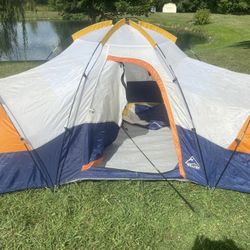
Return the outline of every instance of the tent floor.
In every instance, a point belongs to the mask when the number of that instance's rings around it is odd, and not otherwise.
[[[161,172],[166,172],[174,169],[178,162],[170,128],[169,127],[165,127],[158,130],[150,130],[134,125],[133,125],[124,122],[123,126],[127,132],[130,136],[135,141],[135,145],[121,127],[117,139],[105,150],[104,155],[105,167],[110,168],[121,169],[133,171],[138,172],[157,173],[156,168]],[[155,168],[143,154],[145,154],[155,166]],[[140,148],[143,152],[143,153],[137,148],[136,145]]]

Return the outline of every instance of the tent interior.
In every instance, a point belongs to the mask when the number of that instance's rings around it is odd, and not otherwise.
[[[168,115],[163,103],[160,91],[157,84],[148,72],[143,68],[133,64],[123,63],[124,73],[121,82],[126,89],[126,94],[127,104],[123,112],[123,122],[116,140],[109,146],[105,150],[103,159],[104,161],[105,167],[119,169],[128,170],[136,172],[156,173],[159,171],[163,173],[173,170],[176,166],[178,162],[176,152],[168,119]]]

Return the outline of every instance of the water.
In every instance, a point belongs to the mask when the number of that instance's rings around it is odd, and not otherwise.
[[[30,21],[26,23],[26,27],[27,35],[26,34],[27,42],[25,47],[23,41],[22,29],[21,24],[17,24],[17,34],[18,46],[13,45],[12,48],[4,53],[1,53],[1,47],[0,50],[0,61],[19,61],[28,60],[26,61],[35,60],[45,60],[50,59],[58,54],[72,43],[71,35],[75,32],[89,25],[86,21]],[[190,30],[184,27],[180,28],[181,27],[170,28],[166,27],[169,31],[178,37],[177,44],[181,49],[185,51],[191,49],[195,44],[200,43],[204,43],[207,39],[201,31],[197,30]],[[1,34],[0,32],[0,40],[1,38]]]
[[[71,35],[75,32],[89,25],[85,22],[73,21],[30,21],[26,23],[26,29],[27,33],[26,37],[27,41],[25,47],[23,40],[22,29],[21,24],[17,24],[17,36],[18,46],[11,46],[13,48],[0,54],[0,61],[6,61],[39,60],[46,60],[50,54],[50,58],[58,54],[72,43]],[[52,51],[54,51],[52,55],[51,54]]]

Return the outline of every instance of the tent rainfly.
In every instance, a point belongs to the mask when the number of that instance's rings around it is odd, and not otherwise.
[[[52,187],[80,180],[125,180],[129,179],[158,180],[166,179],[187,180],[209,187],[217,187],[250,193],[250,76],[224,69],[190,58],[175,45],[176,37],[165,30],[148,23],[122,19],[113,25],[111,20],[92,25],[73,34],[73,43],[61,54],[44,64],[20,74],[1,79],[0,84],[0,193],[25,189],[43,187]]]

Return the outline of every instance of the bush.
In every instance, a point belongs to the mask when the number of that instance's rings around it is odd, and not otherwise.
[[[199,11],[198,9],[194,15],[194,24],[199,25],[204,25],[209,23],[210,21],[210,11],[207,9],[200,9]]]
[[[245,14],[249,13],[250,9],[250,4],[249,0],[239,0],[235,1],[229,0],[219,0],[218,3],[217,13],[218,12],[224,14],[224,13],[229,14],[229,13],[238,14]]]

